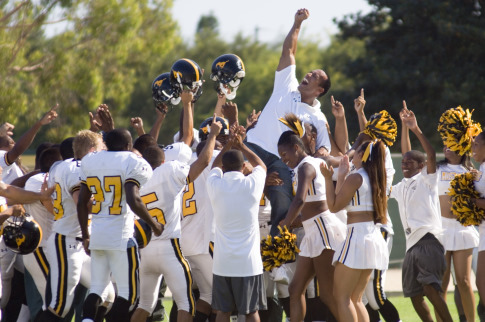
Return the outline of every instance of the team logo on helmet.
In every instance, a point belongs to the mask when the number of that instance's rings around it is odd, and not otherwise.
[[[172,66],[170,76],[170,82],[172,86],[177,93],[178,96],[180,96],[181,92],[188,89],[194,93],[193,103],[199,98],[202,93],[202,85],[203,83],[201,78],[202,74],[202,71],[197,63],[189,59],[184,58],[176,61]]]
[[[215,90],[220,94],[224,94],[228,100],[234,99],[238,88],[245,76],[245,70],[243,62],[237,55],[231,54],[225,54],[215,59],[212,65],[211,74],[211,79],[215,82],[214,84]]]
[[[216,67],[221,68],[221,69],[224,68],[224,67],[229,60],[222,62],[218,62],[216,65]]]
[[[26,238],[24,234],[22,234],[21,237],[16,237],[16,243],[18,248],[20,248],[21,245],[25,242]]]
[[[165,80],[166,79],[161,79],[159,80],[154,82],[154,85],[160,87]]]

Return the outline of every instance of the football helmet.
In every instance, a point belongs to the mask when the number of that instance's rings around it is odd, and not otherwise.
[[[169,102],[173,105],[179,104],[180,100],[178,93],[172,86],[170,82],[170,73],[166,72],[167,73],[163,73],[156,77],[152,84],[152,97],[156,107],[160,104],[163,104]]]
[[[32,217],[32,216],[26,213],[25,216],[18,217],[12,216],[5,221],[2,228],[2,233],[5,244],[11,251],[24,255],[33,252],[39,245],[42,238],[42,231],[40,226]]]
[[[210,134],[210,128],[213,120],[213,116],[209,118],[205,119],[201,124],[199,128],[199,137],[200,141],[203,141],[207,139],[209,132]],[[216,121],[220,121],[222,125],[222,129],[219,135],[229,135],[229,130],[228,121],[225,119],[220,117],[216,117]]]
[[[210,78],[215,82],[215,88],[218,93],[225,95],[227,99],[231,100],[236,97],[236,92],[245,75],[245,69],[243,61],[237,55],[231,54],[224,54],[215,59],[212,65]]]
[[[146,222],[141,219],[136,219],[134,225],[134,238],[136,239],[138,246],[140,249],[146,247],[150,241],[152,236],[152,231],[150,227]]]
[[[184,58],[176,61],[172,66],[170,74],[170,82],[179,97],[181,92],[185,89],[188,89],[194,92],[194,97],[193,102],[197,101],[197,99],[201,96],[202,92],[202,71],[197,63],[189,59]]]

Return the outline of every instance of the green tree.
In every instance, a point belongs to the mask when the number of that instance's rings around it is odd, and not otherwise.
[[[431,124],[423,129],[436,144],[440,141],[436,133],[436,125],[441,114],[446,109],[460,105],[475,110],[474,117],[480,121],[485,120],[485,104],[483,100],[482,90],[485,85],[485,65],[482,60],[485,55],[485,8],[483,0],[449,1],[420,1],[368,0],[375,8],[365,16],[360,13],[348,16],[337,22],[340,29],[340,39],[362,39],[365,43],[365,54],[350,61],[344,70],[347,76],[354,79],[356,84],[355,93],[361,87],[365,88],[369,112],[375,112],[386,107],[396,119],[402,106],[402,99],[406,100],[409,107],[415,111],[421,124]]]
[[[167,55],[180,40],[177,34],[177,27],[170,14],[171,0],[102,0],[96,1],[74,0],[70,1],[25,1],[18,4],[12,2],[2,2],[0,24],[0,41],[6,45],[0,46],[0,84],[2,99],[0,103],[4,119],[17,124],[17,133],[21,133],[45,110],[56,102],[60,103],[58,126],[50,127],[45,135],[40,135],[38,139],[58,141],[77,132],[89,125],[88,111],[93,111],[100,103],[108,103],[113,112],[117,126],[128,126],[126,119],[128,106],[141,79],[151,78],[154,68],[165,60]],[[61,33],[46,37],[46,28],[53,20],[65,22],[67,27]]]

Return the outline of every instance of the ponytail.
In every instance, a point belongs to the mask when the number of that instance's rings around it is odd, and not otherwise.
[[[363,143],[361,148],[364,152],[362,160],[362,166],[366,171],[370,181],[374,211],[374,222],[383,224],[387,223],[387,199],[386,188],[387,178],[385,164],[386,151],[384,143],[380,140],[376,140]]]

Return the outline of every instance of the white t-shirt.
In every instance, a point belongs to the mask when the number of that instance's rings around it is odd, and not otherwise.
[[[273,92],[262,112],[255,127],[247,132],[247,141],[256,144],[267,151],[278,156],[277,143],[282,133],[290,129],[277,119],[284,117],[288,113],[293,113],[303,121],[313,124],[317,130],[317,140],[316,145],[317,149],[323,146],[330,152],[331,147],[326,125],[328,121],[320,108],[320,102],[316,99],[312,106],[305,103],[301,102],[301,94],[297,89],[299,84],[295,74],[296,66],[290,65],[284,69],[276,72]]]
[[[177,238],[181,237],[180,215],[181,211],[181,200],[183,191],[190,168],[187,164],[177,161],[170,161],[162,164],[154,170],[151,179],[140,188],[140,195],[148,210],[151,216],[164,226],[164,230],[160,236],[152,235],[152,240],[164,240]]]
[[[42,230],[42,239],[39,246],[44,247],[48,238],[51,234],[54,217],[52,213],[45,208],[43,204],[39,200],[29,204],[23,204],[24,207],[27,213],[29,213],[33,218],[40,226]],[[40,173],[31,177],[26,181],[24,190],[41,193],[41,189],[46,173]]]
[[[393,186],[390,197],[397,200],[401,219],[406,238],[406,252],[421,239],[426,233],[431,233],[441,241],[442,237],[442,229],[440,208],[438,194],[438,173],[428,174],[426,166],[421,172],[411,178],[405,178],[400,182]]]
[[[134,229],[134,214],[126,202],[125,183],[129,181],[139,186],[145,184],[152,175],[151,166],[142,158],[131,152],[123,151],[118,152],[110,151],[99,151],[87,155],[82,159],[80,175],[82,184],[86,184],[93,194],[95,201],[91,209],[92,217],[90,244],[90,250],[125,250],[129,239],[133,237]]]
[[[212,168],[207,181],[207,189],[213,208],[216,228],[213,263],[213,273],[220,276],[236,277],[255,276],[263,273],[263,269],[260,248],[260,240],[258,214],[259,210],[259,203],[263,192],[266,175],[266,171],[258,165],[249,176],[244,176],[241,172],[235,171],[223,173],[220,168]]]
[[[4,183],[9,184],[15,179],[24,175],[20,168],[15,162],[11,163],[8,162],[7,157],[7,152],[9,151],[1,150],[0,151],[0,166],[2,169],[1,179]]]

